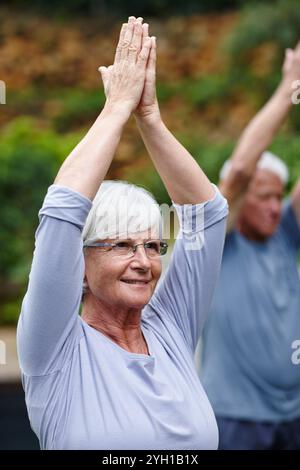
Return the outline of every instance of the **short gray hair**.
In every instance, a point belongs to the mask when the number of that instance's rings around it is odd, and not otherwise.
[[[257,163],[257,168],[267,170],[276,174],[280,179],[284,185],[288,182],[289,178],[289,173],[288,169],[286,165],[279,157],[268,151],[264,151]],[[232,160],[228,159],[223,165],[219,174],[220,180],[224,180],[228,175],[230,171],[232,164]]]
[[[159,206],[152,194],[143,188],[125,181],[111,180],[106,180],[101,184],[97,193],[93,201],[93,204],[83,229],[83,241],[89,243],[101,239],[125,237],[129,234],[136,233],[152,229],[159,235],[161,230],[161,215]]]

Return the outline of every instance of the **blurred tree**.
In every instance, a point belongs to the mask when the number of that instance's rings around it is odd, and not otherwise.
[[[38,223],[37,215],[45,193],[45,189],[52,183],[59,164],[74,145],[76,138],[68,139],[57,136],[50,131],[37,128],[36,121],[28,118],[20,118],[7,125],[1,133],[0,148],[0,197],[1,201],[0,210],[0,247],[0,305],[9,299],[14,298],[24,289],[24,281],[27,277],[33,250],[34,239],[33,235]]]
[[[295,46],[299,39],[300,23],[300,8],[299,0],[276,0],[272,2],[262,2],[254,1],[245,3],[241,11],[240,19],[236,28],[229,36],[228,45],[229,51],[234,58],[239,61],[247,61],[247,53],[256,47],[260,46],[264,43],[274,42],[278,46],[280,58],[285,48]]]
[[[97,80],[92,78],[98,58],[98,49],[105,64],[115,41],[116,29],[110,20],[119,15],[137,14],[167,18],[154,21],[157,34],[161,36],[158,93],[163,113],[170,126],[215,183],[218,179],[218,172],[223,161],[230,156],[235,140],[248,121],[270,95],[279,81],[284,48],[295,46],[300,28],[299,0],[231,1],[223,0],[174,2],[170,0],[120,1],[67,0],[62,3],[58,1],[32,0],[29,7],[59,18],[76,16],[76,20],[61,22],[28,12],[28,3],[23,0],[12,0],[11,4],[17,11],[12,21],[10,11],[0,24],[1,65],[6,64],[6,73],[10,74],[17,57],[21,62],[10,80],[8,104],[0,118],[1,126],[6,124],[0,134],[0,218],[0,321],[11,322],[18,317],[21,299],[25,288],[34,246],[34,232],[38,224],[37,215],[47,188],[52,182],[59,166],[96,117],[104,102],[104,96]],[[151,190],[160,203],[169,202],[169,198],[158,175],[151,165],[132,121],[128,125],[119,148],[113,171],[108,177],[127,179]],[[272,150],[287,161],[293,182],[300,175],[298,131],[300,127],[299,106],[295,106],[291,114],[290,122],[273,144]],[[168,16],[186,13],[222,11],[242,5],[242,13],[168,18]],[[218,44],[224,44],[232,25],[236,26],[227,43],[227,53],[217,57]],[[98,19],[108,30],[102,39],[103,27],[98,28]],[[25,81],[19,80],[19,76],[26,77]],[[30,114],[33,118],[19,116]]]
[[[286,48],[294,48],[300,39],[300,5],[299,0],[277,0],[273,2],[247,2],[241,11],[240,18],[235,29],[230,33],[224,43],[225,49],[229,54],[228,70],[232,82],[237,84],[252,97],[258,109],[273,92],[281,77],[281,70]],[[299,131],[300,127],[299,109],[292,111],[289,120],[293,129]]]

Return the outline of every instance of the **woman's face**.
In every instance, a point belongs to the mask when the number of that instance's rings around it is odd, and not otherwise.
[[[141,309],[149,302],[161,274],[161,257],[151,258],[147,256],[143,246],[138,246],[133,256],[129,258],[118,255],[112,250],[104,252],[100,249],[96,248],[85,248],[85,276],[89,291],[99,301],[114,308],[128,308]],[[133,244],[143,243],[148,240],[158,238],[147,231],[130,236]],[[115,240],[100,240],[113,243]]]

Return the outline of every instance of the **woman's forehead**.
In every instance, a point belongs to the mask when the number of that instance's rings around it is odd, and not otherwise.
[[[126,240],[136,242],[146,241],[150,239],[159,239],[158,234],[156,230],[150,228],[150,229],[141,232],[129,233],[123,233],[119,235],[114,238],[110,238],[106,240],[112,241],[110,240]]]

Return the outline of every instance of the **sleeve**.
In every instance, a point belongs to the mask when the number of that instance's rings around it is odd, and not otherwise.
[[[300,249],[300,227],[296,218],[296,216],[292,206],[292,203],[290,197],[284,201],[283,206],[281,218],[280,227],[290,246],[292,246],[296,252]]]
[[[39,224],[35,238],[35,247],[27,291],[23,300],[17,331],[17,343],[19,360],[22,372],[28,375],[44,375],[60,370],[69,359],[79,340],[80,330],[79,312],[81,300],[84,271],[84,264],[81,233],[87,216],[92,205],[91,201],[80,194],[65,187],[52,184],[49,188],[39,215]]]
[[[151,309],[164,321],[165,316],[174,323],[182,332],[189,347],[194,352],[209,310],[220,267],[226,228],[226,219],[228,212],[227,202],[215,186],[216,193],[213,199],[203,204],[189,205],[174,205],[179,217],[180,229],[174,248],[169,267],[164,277],[158,286],[149,304]]]

